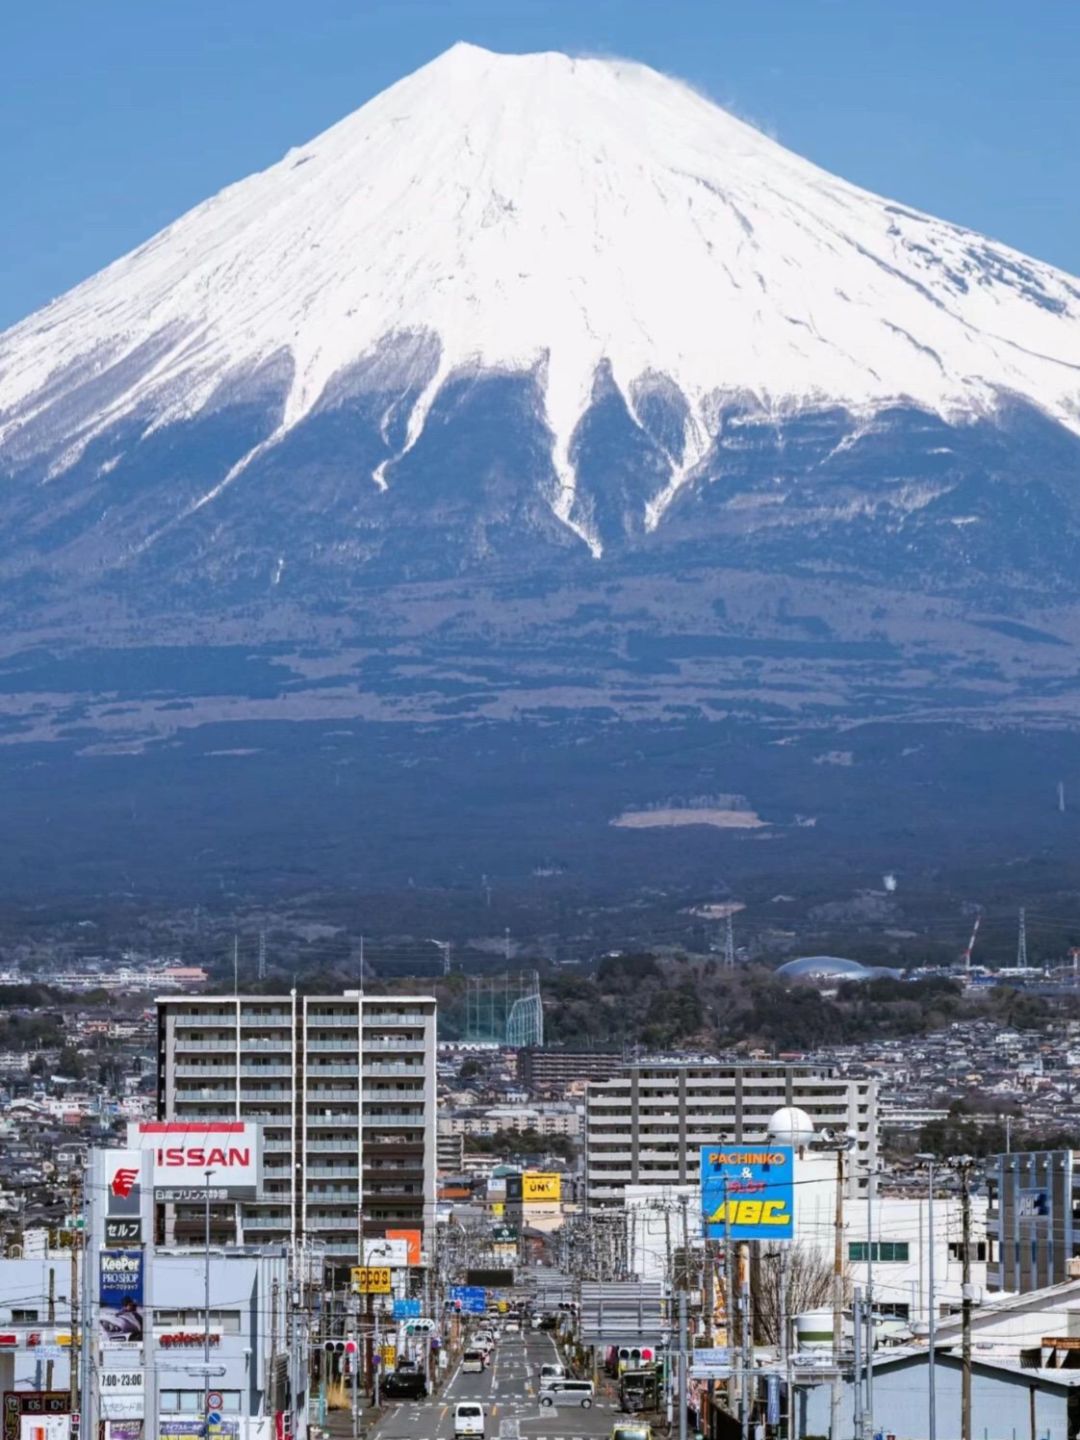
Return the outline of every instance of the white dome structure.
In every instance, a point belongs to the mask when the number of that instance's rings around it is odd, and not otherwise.
[[[809,1144],[815,1133],[814,1123],[806,1111],[796,1106],[785,1106],[777,1110],[771,1117],[768,1124],[769,1137],[781,1143],[790,1144],[797,1148],[803,1148]]]

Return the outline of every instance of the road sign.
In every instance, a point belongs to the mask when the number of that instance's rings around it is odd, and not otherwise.
[[[474,1286],[452,1286],[450,1290],[450,1299],[455,1302],[460,1302],[460,1308],[464,1313],[479,1314],[486,1314],[486,1291],[482,1287]]]
[[[354,1292],[364,1294],[391,1294],[391,1270],[389,1266],[364,1266],[351,1268],[352,1288]]]
[[[398,1299],[393,1300],[393,1319],[407,1319],[420,1316],[421,1310],[420,1298]]]
[[[214,1410],[207,1413],[207,1423],[210,1425],[215,1426],[220,1424],[222,1417],[219,1411]]]
[[[586,1345],[650,1345],[656,1348],[664,1329],[662,1286],[659,1281],[608,1281],[604,1282],[583,1282],[580,1291],[580,1331],[582,1343]]]
[[[213,1411],[220,1411],[223,1406],[223,1397],[220,1391],[207,1391],[206,1400],[206,1408],[208,1412]]]

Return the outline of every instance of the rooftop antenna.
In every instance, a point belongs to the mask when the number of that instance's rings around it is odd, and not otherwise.
[[[238,996],[238,937],[234,932],[233,947],[234,992],[234,995]]]
[[[1016,963],[1018,968],[1026,968],[1028,963],[1026,937],[1026,915],[1025,908],[1021,907],[1019,911],[1019,921],[1017,955]]]
[[[730,970],[735,969],[735,953],[733,931],[733,916],[729,913],[726,918],[724,954],[724,968]]]
[[[257,972],[257,977],[259,981],[265,980],[266,974],[266,937],[265,930],[261,930],[259,934],[258,947]]]

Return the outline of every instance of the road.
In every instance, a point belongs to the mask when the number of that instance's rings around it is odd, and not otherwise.
[[[618,1409],[613,1401],[599,1393],[592,1408],[568,1407],[539,1407],[538,1380],[540,1365],[560,1358],[548,1332],[528,1332],[522,1336],[504,1336],[497,1345],[490,1366],[481,1374],[463,1374],[458,1367],[439,1397],[425,1402],[391,1402],[390,1408],[372,1432],[372,1440],[453,1440],[453,1407],[460,1400],[479,1400],[487,1409],[485,1440],[598,1440],[610,1434]]]

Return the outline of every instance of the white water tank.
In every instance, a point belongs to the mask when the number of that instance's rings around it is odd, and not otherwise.
[[[799,1350],[832,1349],[834,1332],[833,1316],[832,1309],[821,1308],[805,1312],[795,1317],[796,1348]]]

